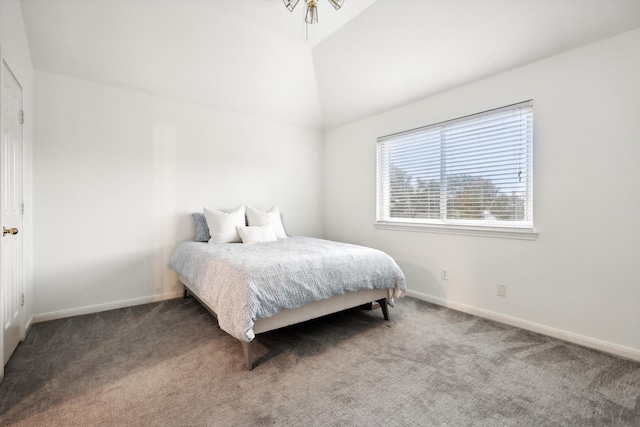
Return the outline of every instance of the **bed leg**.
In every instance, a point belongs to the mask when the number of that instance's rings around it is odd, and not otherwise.
[[[186,299],[188,298],[188,290],[185,286],[184,291],[184,293],[183,298]]]
[[[375,301],[380,305],[380,309],[381,307],[383,313],[384,319],[388,321],[389,319],[389,315],[387,303],[386,298],[385,298]]]
[[[252,347],[251,342],[241,341],[242,343],[245,358],[246,370],[251,371],[253,367],[252,360]]]

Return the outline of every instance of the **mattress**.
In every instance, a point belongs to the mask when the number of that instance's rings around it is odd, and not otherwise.
[[[176,271],[194,290],[203,301],[216,312],[220,327],[232,336],[244,341],[250,341],[254,338],[253,325],[257,319],[270,317],[285,309],[294,309],[316,301],[326,300],[334,296],[365,289],[389,289],[389,302],[406,295],[406,283],[404,275],[393,259],[385,253],[372,248],[314,238],[296,236],[272,242],[253,244],[230,243],[226,244],[212,244],[190,241],[177,244],[168,266]]]

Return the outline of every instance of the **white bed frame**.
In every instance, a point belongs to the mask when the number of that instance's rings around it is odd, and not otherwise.
[[[256,320],[253,328],[254,334],[257,334],[318,318],[327,315],[374,302],[378,303],[382,311],[385,320],[389,320],[387,301],[389,294],[389,289],[367,289],[348,293],[325,300],[314,302],[295,309],[285,309],[273,316]],[[185,298],[190,294],[206,308],[217,318],[217,309],[204,301],[184,278],[179,277],[185,288],[184,293]],[[244,351],[246,370],[253,370],[253,359],[251,342],[241,341]]]

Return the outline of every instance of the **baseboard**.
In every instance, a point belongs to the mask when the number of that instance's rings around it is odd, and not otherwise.
[[[88,306],[39,314],[35,314],[32,318],[32,322],[35,323],[88,314],[145,304],[181,297],[183,295],[183,291],[176,291],[178,292],[173,292],[126,300]]]
[[[640,361],[640,351],[634,349],[559,329],[543,325],[518,318],[460,303],[409,290],[407,295],[418,299],[466,313],[474,315],[499,322],[549,336],[580,345],[616,355],[636,361]]]
[[[539,333],[587,347],[610,353],[636,361],[640,361],[640,351],[608,342],[578,334],[495,312],[429,295],[414,291],[408,290],[407,295],[424,301],[506,324]],[[183,296],[183,291],[178,291],[162,294],[82,307],[33,315],[26,324],[25,328],[27,332],[33,323],[37,323],[52,320],[116,309],[177,298]]]
[[[26,323],[24,329],[24,335],[23,340],[28,334],[34,322],[34,316],[31,316],[27,322]]]

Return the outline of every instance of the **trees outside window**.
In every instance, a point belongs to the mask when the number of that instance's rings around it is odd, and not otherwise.
[[[532,202],[533,163],[532,158],[532,105],[530,101],[479,114],[378,139],[378,222],[437,224],[458,224],[484,226],[532,228],[533,221]]]

